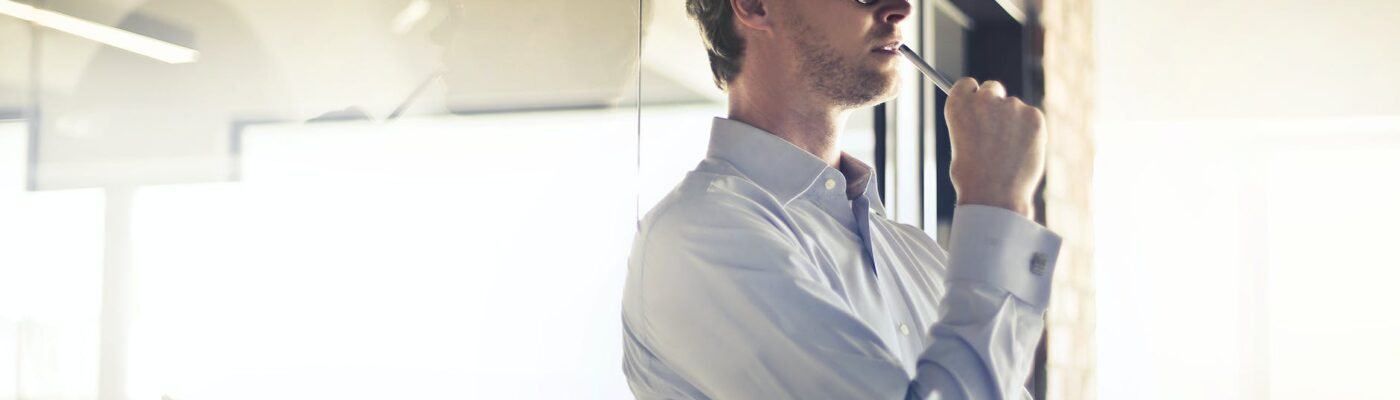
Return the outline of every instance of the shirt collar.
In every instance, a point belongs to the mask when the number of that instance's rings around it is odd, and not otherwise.
[[[832,169],[812,154],[775,135],[745,123],[729,119],[716,117],[713,122],[707,156],[728,162],[744,175],[784,204],[788,203],[810,189],[824,172]],[[853,191],[863,193],[870,201],[871,207],[880,215],[885,215],[879,196],[874,169],[846,153],[841,152],[842,171],[832,171],[846,178]]]

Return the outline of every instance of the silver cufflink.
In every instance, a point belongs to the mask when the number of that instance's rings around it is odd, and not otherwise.
[[[1037,276],[1043,276],[1046,269],[1047,260],[1044,254],[1038,252],[1034,253],[1030,261],[1030,271]]]

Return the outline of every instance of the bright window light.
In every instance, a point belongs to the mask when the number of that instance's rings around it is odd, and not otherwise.
[[[254,127],[245,134],[242,183],[148,187],[137,192],[134,202],[132,240],[141,291],[131,353],[132,398],[264,399],[497,398],[623,398],[630,395],[621,371],[620,301],[636,210],[636,110],[630,109],[512,114],[400,120],[393,124],[333,123]]]
[[[1243,399],[1389,398],[1394,391],[1386,378],[1400,374],[1400,341],[1400,315],[1386,311],[1389,285],[1400,280],[1392,252],[1395,226],[1400,226],[1400,190],[1387,179],[1400,171],[1400,118],[1381,117],[1295,120],[1252,120],[1103,124],[1098,131],[1095,189],[1098,392],[1100,398],[1170,399],[1192,398]]]
[[[0,301],[0,381],[0,398],[96,398],[98,326],[104,244],[104,195],[96,189],[34,192],[25,191],[23,183],[27,164],[27,126],[23,121],[0,122],[0,244]]]

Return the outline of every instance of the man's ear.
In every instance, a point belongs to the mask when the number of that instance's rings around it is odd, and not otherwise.
[[[761,31],[771,31],[773,27],[773,22],[768,7],[771,0],[729,0],[734,11],[736,23],[739,27]]]

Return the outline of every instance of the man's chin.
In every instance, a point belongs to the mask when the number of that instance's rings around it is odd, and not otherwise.
[[[886,79],[881,92],[876,96],[879,103],[894,99],[899,93],[901,84],[897,73],[889,75]]]
[[[900,83],[896,72],[891,74],[880,74],[879,78],[871,80],[871,85],[867,87],[871,94],[869,99],[856,107],[864,107],[871,106],[890,101],[897,97],[899,93]]]

